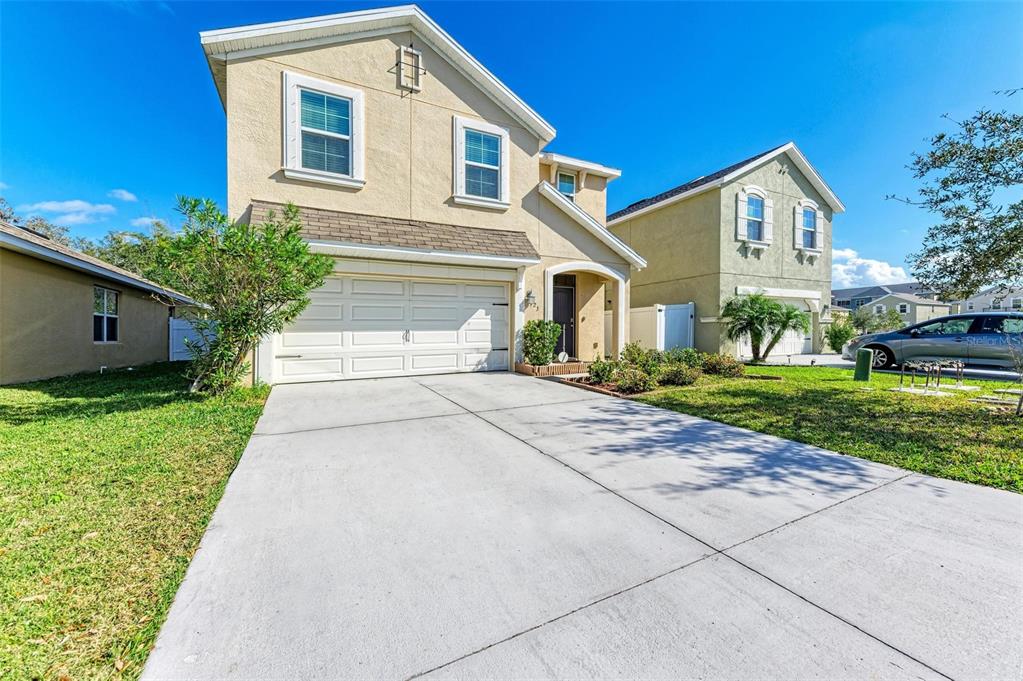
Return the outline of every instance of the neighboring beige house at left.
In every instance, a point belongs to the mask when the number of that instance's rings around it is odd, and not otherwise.
[[[169,317],[174,311],[173,305],[192,306],[193,301],[122,269],[64,246],[32,231],[0,221],[0,384],[17,383],[75,373],[138,365],[167,360],[169,352]]]
[[[288,201],[300,207],[304,236],[313,250],[335,257],[334,273],[323,288],[311,293],[311,305],[291,327],[262,342],[255,356],[255,375],[267,383],[276,383],[511,369],[522,351],[522,328],[527,319],[548,318],[563,324],[559,349],[586,361],[604,355],[604,301],[611,301],[614,351],[626,341],[630,278],[646,261],[605,228],[606,185],[621,174],[613,168],[544,151],[556,130],[415,6],[403,6],[204,32],[200,39],[227,117],[227,188],[229,217],[257,222]]]

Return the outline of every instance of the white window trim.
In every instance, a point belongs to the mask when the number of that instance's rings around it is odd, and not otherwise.
[[[1013,297],[1009,299],[1009,305],[1007,309],[1016,310],[1023,308],[1023,297]]]
[[[881,314],[887,311],[887,307],[883,304],[874,304],[873,307],[873,314]]]
[[[761,251],[770,246],[773,241],[773,202],[768,196],[767,191],[757,185],[747,185],[741,189],[737,196],[736,231],[736,240],[742,242],[750,252]],[[748,239],[747,208],[749,194],[762,198],[764,205],[763,217],[761,221],[761,240]]]
[[[899,314],[909,314],[909,305],[906,303],[898,303],[897,310]]]
[[[364,93],[359,90],[323,80],[285,71],[283,75],[284,99],[284,118],[283,171],[286,178],[328,184],[358,189],[365,185]],[[351,126],[350,137],[351,175],[346,175],[304,168],[301,164],[301,100],[300,93],[302,89],[310,90],[351,100]]]
[[[812,200],[804,198],[798,201],[794,208],[793,245],[795,249],[805,254],[815,256],[823,253],[824,230],[823,225],[823,216],[819,205]],[[803,232],[808,230],[802,226],[803,212],[807,207],[815,211],[815,239],[816,247],[812,248],[805,247],[802,242]]]
[[[104,313],[97,313],[93,308],[93,317],[99,316],[104,318],[103,329],[103,340],[98,341],[93,338],[93,344],[116,344],[120,343],[121,333],[120,335],[119,313],[120,303],[120,291],[99,285],[94,285],[94,290],[100,290],[104,292]],[[112,318],[117,319],[117,340],[106,340],[107,334],[106,318]],[[106,311],[106,293],[113,293],[117,302],[118,314],[111,314]]]
[[[966,304],[966,310],[968,311],[972,311],[975,309],[975,305],[973,301],[968,301]]]
[[[510,132],[505,128],[478,120],[453,115],[453,134],[454,138],[453,149],[453,201],[457,204],[504,211],[510,207]],[[500,195],[498,200],[465,194],[465,129],[473,130],[497,136],[501,139],[500,160]]]
[[[562,195],[571,200],[574,201],[575,197],[578,192],[578,177],[576,173],[570,171],[558,170],[556,173],[556,182],[555,186]],[[562,175],[573,178],[572,179],[573,192],[567,194],[561,190],[560,183],[560,179]]]

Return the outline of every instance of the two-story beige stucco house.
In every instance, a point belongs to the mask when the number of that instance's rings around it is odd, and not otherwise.
[[[617,169],[544,151],[555,136],[554,128],[414,5],[203,32],[200,39],[226,114],[228,212],[233,219],[257,221],[287,201],[300,206],[305,235],[313,250],[335,257],[334,275],[312,295],[312,304],[290,328],[261,344],[254,361],[258,378],[272,383],[507,369],[521,353],[521,332],[526,319],[553,318],[565,327],[559,350],[586,360],[604,354],[604,300],[613,300],[614,345],[626,342],[630,281],[646,261],[605,228],[606,184],[620,175]]]
[[[725,339],[719,314],[724,303],[734,296],[758,292],[805,309],[812,318],[812,334],[790,333],[774,352],[781,354],[820,352],[822,325],[830,320],[829,309],[831,286],[831,228],[833,215],[845,211],[842,203],[797,147],[791,142],[633,204],[608,216],[608,226],[616,236],[648,259],[648,266],[632,277],[631,304],[635,307],[694,302],[696,306],[695,346],[706,352],[749,353]]]

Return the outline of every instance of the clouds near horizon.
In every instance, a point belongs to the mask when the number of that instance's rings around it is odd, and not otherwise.
[[[911,277],[904,268],[885,261],[861,257],[856,250],[849,248],[832,250],[832,288],[836,289],[900,283],[911,281]]]

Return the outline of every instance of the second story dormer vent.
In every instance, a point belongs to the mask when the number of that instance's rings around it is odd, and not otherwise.
[[[400,89],[410,92],[420,92],[422,83],[422,77],[425,73],[422,52],[416,49],[411,44],[407,46],[401,46],[398,51],[397,67],[398,85]]]

